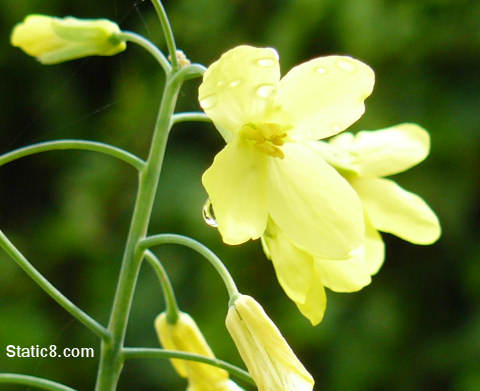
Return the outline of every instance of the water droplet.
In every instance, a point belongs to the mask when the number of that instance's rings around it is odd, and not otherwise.
[[[356,68],[355,64],[353,63],[349,60],[343,59],[339,59],[336,63],[339,68],[344,71],[349,72],[353,72]]]
[[[205,110],[207,110],[215,106],[217,102],[217,98],[216,94],[212,94],[200,100],[200,106]]]
[[[224,82],[222,81],[218,81],[216,85],[218,86],[216,87],[220,87],[224,85]]]
[[[275,90],[275,86],[271,84],[264,84],[259,86],[258,86],[256,91],[259,96],[263,98],[267,98],[271,96],[274,92]]]
[[[315,68],[315,72],[319,74],[324,75],[328,72],[326,68],[320,66]]]
[[[231,81],[229,84],[229,86],[233,88],[234,87],[238,86],[241,82],[241,80],[239,79],[238,79]]]
[[[208,225],[215,228],[219,226],[218,225],[215,216],[212,204],[209,199],[207,199],[203,207],[202,214],[203,218],[207,225]]]
[[[256,62],[259,66],[264,67],[273,67],[275,63],[275,61],[271,58],[261,58],[263,59],[258,59]]]

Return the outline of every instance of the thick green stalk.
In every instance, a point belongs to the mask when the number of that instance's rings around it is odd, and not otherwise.
[[[148,158],[145,167],[140,173],[139,186],[130,228],[125,249],[120,273],[108,328],[112,335],[111,341],[102,341],[99,370],[97,380],[96,391],[114,391],[123,365],[123,358],[121,350],[123,346],[131,304],[141,262],[144,253],[137,250],[137,243],[145,237],[147,231],[163,160],[168,136],[171,125],[171,121],[179,90],[183,80],[177,74],[170,74],[167,78]]]
[[[40,389],[52,391],[77,391],[72,388],[56,382],[36,377],[19,374],[9,373],[0,373],[0,383],[8,384],[12,384],[23,385]]]
[[[151,0],[161,24],[164,36],[170,56],[170,61],[174,70],[178,68],[179,64],[176,55],[176,46],[172,29],[165,10],[161,1],[159,0]]]
[[[167,273],[159,259],[154,255],[151,251],[147,250],[144,255],[146,259],[154,270],[161,284],[162,289],[166,305],[166,318],[167,322],[171,324],[175,324],[178,320],[179,316],[179,310],[174,291],[171,283]]]
[[[79,308],[67,298],[40,273],[7,238],[1,230],[0,233],[0,246],[25,272],[31,279],[61,306],[74,317],[104,340],[108,340],[110,338],[110,334],[107,329],[100,324]]]

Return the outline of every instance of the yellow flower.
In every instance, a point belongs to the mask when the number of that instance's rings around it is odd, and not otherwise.
[[[120,32],[118,25],[106,19],[79,19],[71,17],[59,18],[43,15],[28,15],[25,20],[14,27],[11,36],[11,44],[20,48],[28,54],[37,58],[42,64],[54,64],[87,56],[99,55],[106,56],[114,55],[126,49],[126,44],[114,37]]]
[[[375,131],[362,131],[354,135],[350,133],[345,133],[334,138],[327,144],[319,143],[320,148],[324,151],[323,156],[340,170],[356,191],[362,201],[367,221],[377,230],[390,233],[412,243],[426,245],[435,242],[441,234],[441,228],[438,218],[424,200],[417,195],[403,189],[392,180],[381,178],[402,172],[418,164],[427,157],[430,149],[430,138],[428,132],[416,124],[406,123]]]
[[[180,313],[179,319],[174,325],[167,322],[165,313],[161,313],[155,320],[155,328],[158,338],[165,349],[175,350],[198,354],[204,356],[211,358],[215,357],[201,332],[193,319],[187,313]],[[180,376],[188,379],[189,383],[187,391],[241,391],[242,389],[229,379],[228,372],[217,367],[202,363],[184,360],[172,359],[172,364]]]
[[[362,244],[364,233],[363,213],[360,201],[350,186],[313,148],[314,141],[339,133],[356,121],[364,111],[364,101],[373,90],[374,73],[367,65],[350,57],[334,56],[317,58],[292,68],[281,80],[277,53],[274,49],[239,46],[227,52],[206,70],[199,92],[200,105],[212,120],[227,142],[225,148],[217,154],[212,165],[204,174],[202,180],[212,203],[220,233],[227,244],[239,244],[251,239],[258,239],[264,233],[269,217],[298,247],[325,258],[342,258]]]
[[[315,382],[297,358],[277,328],[264,311],[262,307],[250,296],[240,295],[229,308],[226,320],[226,326],[234,341],[240,354],[257,386],[259,391],[311,391]]]
[[[320,323],[323,318],[326,307],[327,300],[324,286],[336,292],[352,292],[360,290],[371,282],[370,276],[376,272],[376,265],[368,261],[377,258],[379,253],[383,255],[384,247],[382,241],[378,242],[379,233],[368,225],[366,226],[365,239],[364,245],[352,251],[347,258],[335,260],[321,258],[299,248],[283,233],[275,223],[269,221],[266,232],[262,239],[262,243],[266,256],[271,259],[280,284],[289,298],[294,301],[303,315],[308,318],[313,325]]]

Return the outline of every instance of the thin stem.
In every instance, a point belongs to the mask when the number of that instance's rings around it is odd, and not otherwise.
[[[132,166],[138,170],[141,170],[144,166],[145,162],[136,156],[124,150],[104,143],[91,141],[65,139],[67,140],[56,140],[39,143],[24,147],[11,151],[0,156],[0,167],[10,162],[23,157],[43,152],[58,150],[67,150],[71,149],[78,150],[87,150],[102,153],[116,158]]]
[[[181,113],[177,113],[173,115],[173,124],[177,124],[178,123],[191,121],[194,122],[211,122],[211,119],[205,114],[201,112],[185,112]]]
[[[9,373],[0,373],[0,383],[16,384],[34,387],[41,389],[53,391],[77,391],[72,388],[56,382],[41,378],[37,377],[19,374]]]
[[[185,236],[174,234],[161,234],[150,236],[140,241],[138,250],[143,251],[154,246],[165,244],[176,244],[191,248],[192,249],[200,254],[210,262],[222,279],[227,290],[230,300],[234,300],[239,294],[238,290],[235,283],[228,270],[220,259],[207,247],[201,243],[191,238]]]
[[[151,358],[170,359],[174,358],[200,362],[224,369],[231,373],[234,376],[250,384],[255,385],[255,383],[248,373],[244,370],[222,360],[209,358],[201,355],[179,351],[168,350],[157,348],[137,348],[125,347],[123,350],[124,359],[145,358]]]
[[[105,340],[109,340],[111,336],[108,330],[79,308],[67,298],[56,288],[39,272],[35,268],[23,255],[9,240],[1,230],[0,232],[0,246],[25,272],[32,280],[36,283],[51,297],[68,312],[98,336]]]
[[[115,36],[120,40],[132,42],[142,47],[150,53],[157,61],[161,65],[167,75],[171,71],[171,67],[169,61],[165,56],[152,42],[140,35],[136,33],[128,31],[123,31]]]
[[[176,70],[179,66],[176,54],[176,46],[172,29],[165,10],[160,0],[152,0],[152,3],[158,16],[161,23],[163,32],[168,50],[170,55],[170,61],[174,70]]]
[[[158,278],[160,281],[165,299],[166,307],[166,318],[167,322],[171,324],[175,324],[178,320],[179,316],[179,310],[172,284],[165,269],[160,261],[151,251],[147,250],[144,255],[146,260],[147,260],[156,273]]]

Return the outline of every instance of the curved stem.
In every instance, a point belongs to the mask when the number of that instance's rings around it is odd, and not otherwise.
[[[139,250],[144,251],[151,247],[163,244],[176,244],[191,248],[192,249],[200,254],[210,262],[222,279],[230,297],[230,300],[234,300],[239,294],[238,290],[235,283],[228,270],[220,259],[207,247],[201,243],[191,238],[185,236],[174,234],[160,234],[158,235],[150,236],[144,239],[139,242]]]
[[[143,160],[132,154],[124,150],[104,143],[84,140],[56,140],[39,143],[24,147],[11,151],[0,156],[0,167],[10,162],[23,157],[43,152],[58,150],[67,150],[71,149],[76,150],[87,150],[106,154],[121,160],[139,170],[143,168],[145,164]]]
[[[24,385],[34,387],[41,389],[55,391],[77,391],[72,388],[56,382],[32,376],[10,373],[0,373],[0,383],[15,384]]]
[[[104,340],[109,340],[111,336],[108,330],[75,305],[56,288],[39,272],[35,268],[23,255],[9,240],[1,230],[0,233],[0,246],[26,273],[31,279],[35,282],[51,297],[61,306],[74,317],[82,323],[93,332]]]
[[[201,355],[179,351],[168,350],[157,348],[137,348],[125,347],[123,350],[124,359],[142,358],[181,359],[200,362],[221,368],[228,371],[234,376],[250,384],[255,385],[254,381],[246,371],[222,360],[209,358]]]
[[[159,280],[161,284],[165,300],[166,306],[166,318],[167,322],[171,324],[175,324],[178,320],[179,316],[179,310],[172,284],[171,283],[167,273],[161,262],[158,259],[151,251],[147,250],[144,255],[146,260],[147,260],[156,273]]]
[[[161,65],[167,75],[171,71],[171,67],[169,61],[165,56],[152,42],[140,35],[136,33],[128,31],[123,31],[115,36],[122,41],[128,41],[136,44],[142,47],[150,53],[157,61]]]
[[[173,115],[173,124],[177,124],[178,123],[191,121],[194,122],[211,122],[211,119],[205,114],[201,112],[185,112],[181,113],[177,113]]]
[[[160,0],[152,0],[152,3],[159,18],[161,23],[163,32],[167,46],[170,56],[170,60],[173,68],[175,71],[178,67],[178,61],[176,55],[176,46],[172,29],[170,24],[165,10]]]
[[[184,67],[179,70],[174,76],[172,80],[173,81],[178,80],[182,82],[188,80],[200,77],[205,73],[206,69],[206,67],[201,64],[194,63]]]

